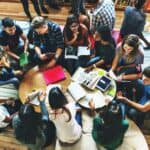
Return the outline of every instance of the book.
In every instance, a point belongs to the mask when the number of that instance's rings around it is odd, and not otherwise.
[[[26,54],[25,52],[20,55],[19,63],[21,67],[26,66],[24,65],[28,64],[28,57],[27,52]]]
[[[40,104],[39,99],[38,101],[38,97],[41,91],[39,90],[35,90],[37,91],[34,91],[29,94],[28,95],[29,103],[34,105],[39,106]]]
[[[42,73],[43,75],[43,77],[47,85],[50,84],[55,83],[66,78],[65,75],[64,71],[62,67],[63,66],[58,65],[54,67],[47,70]]]
[[[80,84],[81,84],[86,87],[92,90],[94,90],[98,81],[100,78],[100,77],[97,72],[98,71],[94,71],[88,72],[90,73],[85,72],[85,69],[81,67],[79,67],[75,72],[72,77],[72,80]]]
[[[78,53],[77,55],[78,51],[77,47],[70,46],[66,46],[68,47],[65,47],[65,59],[78,59]]]
[[[86,96],[86,93],[82,86],[80,84],[73,82],[68,86],[68,91],[76,102],[80,100],[81,99]]]
[[[90,55],[90,51],[87,46],[78,46],[80,47],[67,46],[65,49],[65,59],[78,59],[79,56],[89,56]]]
[[[79,46],[78,49],[78,56],[89,56],[90,55],[90,51],[87,46]]]

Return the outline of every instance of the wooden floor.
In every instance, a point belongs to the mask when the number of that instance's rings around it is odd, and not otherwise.
[[[22,7],[22,3],[21,5],[20,0],[0,0],[0,18],[3,18],[7,16],[7,17],[11,17],[18,20],[28,20],[28,18],[26,16]],[[56,10],[48,8],[49,12],[49,14],[44,14],[42,13],[43,16],[47,16],[50,19],[60,24],[65,24],[65,21],[69,13],[70,7],[67,3],[67,6],[60,6],[61,8],[60,10]],[[119,29],[123,18],[123,11],[117,11],[116,16],[117,17],[116,21],[115,28]],[[150,32],[150,25],[148,29],[148,24],[150,24],[150,13],[148,13],[147,16],[147,26],[145,30],[147,31],[149,30]],[[30,4],[30,8],[29,6],[32,16],[36,16],[36,14],[31,3]],[[90,5],[86,5],[86,8],[88,9],[92,6]],[[12,2],[9,2],[10,1]]]
[[[10,17],[17,20],[22,20],[27,21],[28,19],[25,14],[21,5],[20,0],[0,0],[0,18],[9,17]],[[3,135],[5,134],[0,134],[0,150],[4,150],[4,149],[4,147],[8,147],[5,150],[24,150],[27,148],[20,145],[20,143],[12,138],[12,130],[10,129],[5,133],[7,136]],[[66,5],[68,6],[61,6],[61,10],[59,10],[49,9],[49,14],[47,15],[48,19],[63,25],[65,24],[65,21],[69,13],[68,13],[70,9],[70,6]],[[118,29],[119,29],[123,18],[123,11],[116,11],[116,21],[115,28]],[[146,50],[148,51],[145,51],[145,57],[144,64],[145,66],[150,65],[149,60],[150,62],[150,50]],[[150,32],[150,13],[148,14],[147,15],[147,20],[146,24],[145,31]],[[149,145],[149,149],[150,147],[150,132],[143,130],[145,135],[145,137]],[[34,10],[32,5],[30,3],[30,9],[32,13],[33,16],[36,16],[36,14]],[[86,5],[86,7],[87,9],[91,7],[92,6]],[[12,149],[12,143],[14,147]],[[149,35],[149,40],[150,38],[150,33]],[[43,14],[41,15],[45,15],[47,14]],[[13,141],[11,141],[12,139],[14,140]],[[3,144],[3,148],[2,146]],[[48,150],[48,148],[46,149]],[[12,2],[9,2],[10,1]]]

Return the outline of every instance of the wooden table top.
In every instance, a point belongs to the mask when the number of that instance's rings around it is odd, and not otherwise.
[[[42,72],[46,70],[45,67],[38,68],[40,67],[36,66],[32,68],[25,74],[23,79],[20,84],[19,89],[19,96],[22,103],[25,103],[26,102],[26,98],[29,93],[33,92],[33,90],[35,90],[39,89],[47,91],[46,90],[47,86],[45,80],[44,80]],[[71,77],[69,73],[64,69],[65,74],[66,78],[66,79],[63,80],[56,83],[56,84],[60,84],[62,88],[63,92],[66,92],[67,88],[71,81]],[[37,106],[35,106],[35,109],[38,111],[40,111],[40,108]]]

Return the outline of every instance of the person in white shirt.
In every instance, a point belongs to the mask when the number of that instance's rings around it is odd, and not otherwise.
[[[75,118],[76,112],[76,110],[75,103],[72,102],[68,103],[67,99],[60,89],[61,88],[55,87],[49,91],[48,98],[50,106],[52,109],[50,112],[49,117],[50,115],[50,120],[54,123],[56,127],[56,132],[58,140],[59,138],[60,143],[71,144],[75,143],[80,139],[82,132],[81,127],[78,123]]]

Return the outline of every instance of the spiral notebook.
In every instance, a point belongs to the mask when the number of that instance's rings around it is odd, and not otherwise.
[[[58,66],[51,68],[43,72],[43,77],[47,85],[50,84],[55,83],[66,78],[65,75],[64,71],[62,67],[63,66],[58,65]]]

